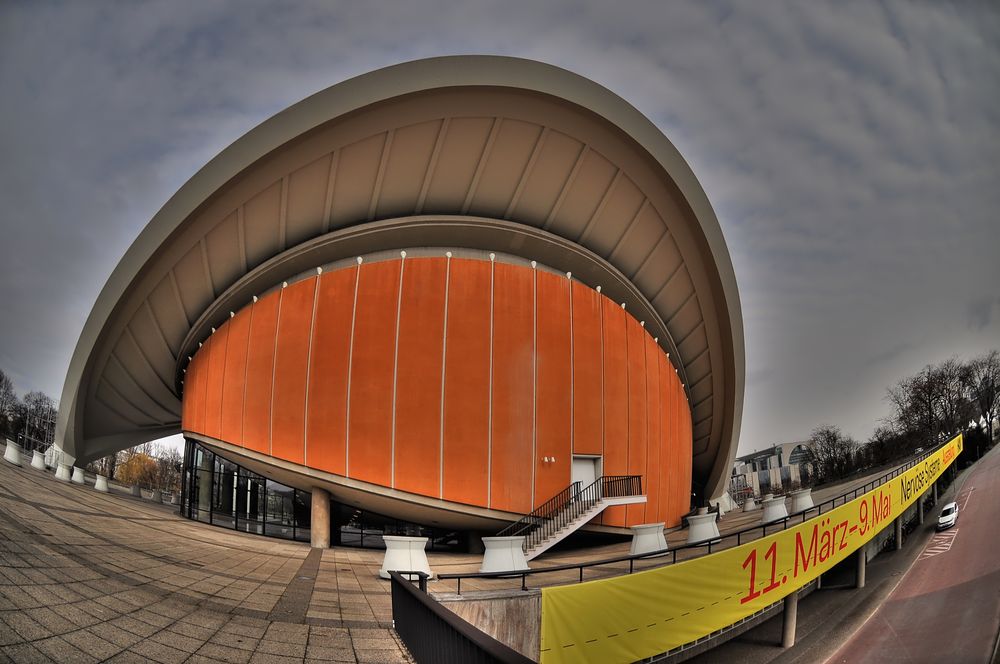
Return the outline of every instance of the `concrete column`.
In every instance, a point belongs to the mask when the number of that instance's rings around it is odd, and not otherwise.
[[[12,440],[6,439],[6,446],[4,455],[4,459],[12,464],[20,466],[22,465],[21,457],[22,451],[20,446]]]
[[[310,527],[311,538],[310,543],[313,548],[330,548],[330,494],[325,490],[313,487],[311,493],[311,504]]]
[[[856,558],[856,588],[860,589],[865,587],[866,577],[866,563],[867,559],[866,554],[866,546],[860,547],[855,554]]]
[[[784,599],[782,637],[782,648],[788,648],[794,646],[796,629],[797,618],[798,592],[794,591]]]
[[[925,496],[921,495],[918,499],[916,505],[917,505],[918,519],[918,524],[922,525],[924,522],[924,500]]]
[[[517,571],[529,569],[523,549],[525,540],[524,536],[516,536],[512,537],[487,537],[481,538],[485,548],[484,557],[479,572],[490,572]]]
[[[634,555],[667,550],[667,545],[664,534],[664,530],[665,522],[638,525],[631,527],[633,535],[630,550],[630,555]]]
[[[902,514],[894,520],[895,548],[895,550],[898,551],[902,549]]]
[[[57,466],[55,477],[61,481],[69,482],[71,478],[71,470],[69,465],[60,462]]]

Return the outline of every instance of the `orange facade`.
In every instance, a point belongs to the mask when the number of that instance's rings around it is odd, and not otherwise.
[[[617,527],[665,520],[672,527],[689,508],[691,468],[691,419],[683,388],[667,356],[636,319],[605,296],[562,275],[524,265],[460,258],[408,258],[361,264],[308,277],[268,293],[232,317],[201,346],[185,373],[183,429],[301,465],[406,492],[459,503],[524,514],[570,485],[573,454],[598,458],[604,475],[641,475],[647,504],[606,509],[600,522]]]

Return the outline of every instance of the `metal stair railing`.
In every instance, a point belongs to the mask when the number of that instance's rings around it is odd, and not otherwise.
[[[628,476],[603,476],[584,488],[580,488],[581,482],[574,482],[530,513],[501,531],[497,536],[525,536],[525,550],[530,551],[564,528],[605,498],[633,496],[641,495],[641,475],[630,475]]]

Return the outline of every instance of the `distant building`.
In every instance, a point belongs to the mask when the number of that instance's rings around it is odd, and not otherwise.
[[[760,496],[770,493],[780,493],[808,483],[813,473],[813,462],[812,441],[805,440],[780,444],[739,457],[735,460],[731,476],[729,492],[735,502],[741,504],[748,495]]]

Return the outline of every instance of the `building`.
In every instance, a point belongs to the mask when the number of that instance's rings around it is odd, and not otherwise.
[[[333,86],[283,111],[246,134],[195,174],[149,223],[122,259],[95,304],[71,361],[61,401],[56,440],[67,461],[80,464],[147,440],[182,431],[189,440],[185,508],[190,516],[246,530],[305,539],[326,527],[327,493],[333,499],[334,539],[354,533],[438,529],[448,541],[466,532],[490,534],[578,483],[580,488],[602,476],[639,476],[645,501],[610,507],[586,526],[593,531],[620,532],[629,525],[659,521],[676,526],[692,504],[725,492],[739,431],[745,377],[742,321],[735,277],[718,221],[690,168],[656,127],[625,101],[587,79],[541,63],[504,57],[462,56],[418,61],[382,69]]]
[[[808,483],[814,471],[813,464],[812,440],[805,440],[773,445],[769,448],[737,457],[733,465],[729,492],[736,503],[742,503],[748,495],[762,496],[769,493],[782,493]]]

